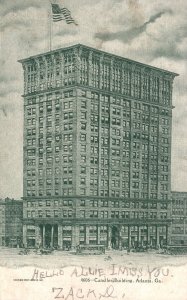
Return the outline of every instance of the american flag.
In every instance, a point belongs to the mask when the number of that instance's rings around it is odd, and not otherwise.
[[[72,19],[71,13],[68,9],[63,7],[64,8],[59,8],[61,7],[57,4],[51,4],[52,6],[53,22],[58,22],[63,20],[68,24],[75,23],[73,24],[78,25],[73,18]]]

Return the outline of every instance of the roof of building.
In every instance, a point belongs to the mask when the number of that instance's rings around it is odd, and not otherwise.
[[[180,74],[163,69],[159,68],[143,63],[130,59],[124,57],[111,53],[101,50],[82,44],[75,44],[73,45],[61,48],[46,52],[31,56],[27,58],[18,60],[18,62],[23,63],[35,58],[38,58],[43,56],[48,55],[52,53],[59,53],[57,52],[64,50],[68,50],[77,47],[82,47],[88,50],[96,51],[96,52],[100,53],[105,54],[108,56],[115,57],[119,59],[125,60],[127,62],[132,63],[136,63],[137,65],[146,67],[159,71],[175,76],[177,76]]]
[[[187,196],[187,191],[172,191],[172,194],[174,194],[177,195],[175,194],[179,195],[183,195]]]
[[[0,205],[11,204],[15,205],[18,204],[22,204],[23,202],[23,200],[19,199],[19,200],[11,198],[8,198],[8,197],[4,199],[0,199]]]

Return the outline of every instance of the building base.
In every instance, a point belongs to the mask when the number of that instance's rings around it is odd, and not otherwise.
[[[97,245],[103,245],[109,249],[122,249],[144,247],[156,248],[166,246],[168,243],[168,225],[140,225],[132,224],[134,225],[105,224],[93,225],[77,224],[73,225],[49,224],[26,225],[23,225],[23,243],[25,247],[32,248],[51,248],[67,250],[76,249],[80,244]]]

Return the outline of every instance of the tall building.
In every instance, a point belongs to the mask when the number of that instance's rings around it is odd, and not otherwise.
[[[174,245],[187,245],[187,192],[181,192],[173,191],[172,194],[172,218],[171,237],[171,244]]]
[[[20,200],[16,200],[7,198],[5,199],[0,199],[0,246],[21,246],[22,244],[22,236],[23,232],[22,230],[23,208],[23,202]]]
[[[75,247],[80,244],[103,244],[108,247],[135,246],[140,243],[154,246],[168,243],[170,234],[169,230],[171,203],[171,140],[172,118],[172,89],[173,79],[177,74],[79,44],[73,46],[44,53],[21,60],[24,71],[24,200],[23,232],[24,244],[31,247],[36,245],[53,246],[62,248]]]

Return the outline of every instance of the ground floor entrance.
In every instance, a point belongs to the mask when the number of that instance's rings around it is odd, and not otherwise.
[[[50,224],[39,224],[34,226],[28,225],[23,225],[23,241],[25,246],[32,248],[37,248],[41,247],[46,248],[51,248],[67,250],[78,247],[80,245],[103,245],[107,248],[111,249],[121,249],[147,247],[154,248],[159,247],[163,247],[168,244],[168,225],[139,225],[103,224],[90,225],[86,224],[72,225]]]
[[[48,248],[52,247],[53,248],[57,248],[58,246],[58,225],[55,225],[47,224],[45,225],[39,225],[39,230],[40,234],[39,239],[40,245],[42,245],[44,247]]]

